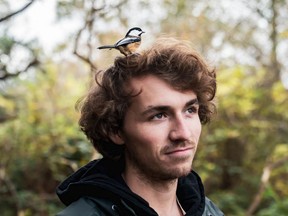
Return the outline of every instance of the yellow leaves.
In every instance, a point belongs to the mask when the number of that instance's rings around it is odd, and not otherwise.
[[[273,157],[275,157],[275,159],[279,159],[288,155],[288,143],[281,143],[283,144],[278,144],[275,148],[273,153]]]
[[[1,96],[0,97],[0,107],[6,107],[4,108],[8,111],[13,111],[15,109],[15,105],[12,101],[5,98]]]
[[[16,96],[10,100],[0,97],[1,107],[2,103],[6,110],[17,110],[17,119],[1,128],[0,134],[4,134],[7,139],[11,140],[11,145],[17,146],[17,150],[19,154],[25,154],[30,155],[44,153],[54,148],[59,145],[65,145],[67,141],[68,137],[79,137],[80,133],[77,124],[79,114],[75,111],[74,106],[78,98],[81,97],[88,78],[87,74],[83,75],[80,68],[68,63],[59,65],[51,64],[45,64],[45,73],[38,72],[28,79],[24,80],[16,80],[17,84],[10,89],[7,89],[7,92]],[[13,130],[13,134],[8,132]]]
[[[278,82],[277,84],[276,82],[271,90],[272,91],[271,93],[273,98],[275,102],[280,104],[282,103],[286,103],[284,102],[288,103],[288,93],[286,89],[285,91],[285,89],[281,82]]]
[[[288,162],[287,158],[288,152],[288,143],[279,143],[275,148],[272,154],[270,159],[271,163],[275,165],[274,169],[272,169],[271,177],[272,177],[271,181],[271,185],[273,185],[274,190],[277,191],[277,194],[286,197],[288,196],[287,180],[288,174]]]
[[[227,114],[234,116],[235,115],[247,115],[256,109],[256,105],[254,101],[255,97],[256,97],[255,93],[255,81],[246,74],[244,74],[248,72],[242,67],[237,67],[219,71],[218,76],[218,88],[217,99],[219,102],[219,106],[223,107],[227,112]]]
[[[288,37],[288,30],[285,30],[281,32],[280,33],[279,35],[281,39],[287,39]]]
[[[16,108],[15,104],[12,99],[14,98],[12,97],[4,96],[0,95],[0,124],[6,122],[15,118],[16,116]]]
[[[280,81],[276,83],[275,83],[271,89],[271,97],[273,101],[271,101],[271,102],[273,106],[273,111],[279,115],[281,115],[285,118],[281,120],[284,121],[286,117],[287,120],[288,116],[287,108],[288,106],[288,92],[284,87]]]

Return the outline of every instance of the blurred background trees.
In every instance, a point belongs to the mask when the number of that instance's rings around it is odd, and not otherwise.
[[[22,29],[27,28],[24,18],[33,8],[45,6],[45,0],[16,1],[0,0],[0,173],[0,205],[1,215],[53,215],[63,207],[55,195],[55,187],[68,175],[88,161],[98,156],[79,129],[77,125],[79,114],[74,109],[74,105],[89,87],[94,72],[112,63],[114,57],[120,54],[116,51],[100,51],[95,48],[100,45],[113,43],[122,37],[130,27],[139,26],[144,29],[142,49],[149,45],[156,37],[163,35],[172,36],[191,41],[197,50],[201,52],[218,70],[217,117],[204,129],[194,168],[203,178],[207,193],[227,215],[288,215],[288,188],[287,184],[288,172],[288,66],[287,62],[288,50],[288,0],[224,0],[214,1],[157,0],[153,1],[137,0],[54,0],[53,12],[43,10],[43,16],[55,16],[55,24],[72,25],[72,29],[61,42],[57,41],[47,52],[47,46],[36,36],[26,37],[26,33],[19,35],[14,26],[22,20]],[[47,39],[54,41],[58,35],[49,34]]]

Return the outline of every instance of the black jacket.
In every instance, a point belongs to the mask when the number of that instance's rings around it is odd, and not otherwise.
[[[86,216],[115,216],[157,216],[157,214],[143,198],[132,192],[126,184],[121,176],[124,166],[124,161],[119,161],[117,162],[106,159],[99,159],[91,162],[66,179],[57,189],[57,194],[61,201],[68,207],[56,215],[61,216],[77,216],[81,215]],[[178,182],[177,192],[177,196],[181,205],[185,211],[187,216],[220,216],[224,215],[210,200],[205,197],[204,190],[200,177],[193,171],[186,177],[180,178]]]

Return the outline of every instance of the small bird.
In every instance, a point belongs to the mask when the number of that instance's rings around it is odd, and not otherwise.
[[[98,47],[98,49],[113,49],[113,48],[118,50],[123,54],[126,56],[135,52],[140,45],[141,43],[141,34],[145,33],[141,28],[137,27],[133,27],[126,33],[125,37],[117,42],[113,45],[106,45]]]

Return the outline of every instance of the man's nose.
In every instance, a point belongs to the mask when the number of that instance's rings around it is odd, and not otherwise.
[[[189,140],[191,137],[191,125],[189,124],[189,120],[182,116],[181,116],[173,119],[171,123],[171,127],[169,136],[171,140],[180,140],[184,141],[185,140]]]

